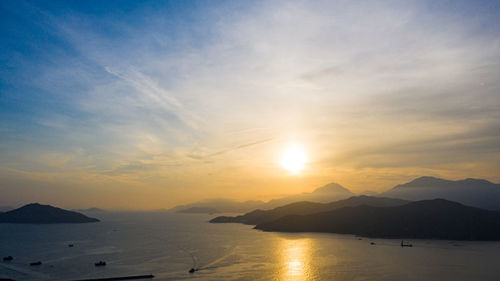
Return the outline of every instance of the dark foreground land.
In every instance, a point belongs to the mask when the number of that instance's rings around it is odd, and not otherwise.
[[[294,232],[324,232],[344,234],[351,234],[368,237],[381,238],[445,239],[452,240],[488,240],[493,241],[500,240],[500,212],[481,209],[442,199],[426,200],[413,202],[395,201],[391,199],[364,196],[364,198],[356,197],[327,204],[320,204],[305,202],[296,203],[267,211],[258,210],[238,217],[219,217],[212,220],[213,223],[230,222],[237,222],[256,225],[255,228],[265,231]],[[332,208],[325,211],[328,206]]]

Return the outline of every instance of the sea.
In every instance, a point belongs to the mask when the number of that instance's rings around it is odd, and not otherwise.
[[[447,241],[439,240],[404,240],[414,247],[400,247],[401,240],[375,239],[346,235],[319,233],[280,233],[255,230],[252,226],[239,224],[212,224],[208,222],[215,215],[181,214],[162,212],[117,212],[95,214],[102,222],[81,224],[0,224],[0,257],[11,255],[15,259],[9,262],[0,261],[0,278],[8,278],[16,280],[75,280],[153,274],[157,280],[372,280],[500,280],[500,242]],[[99,261],[105,261],[107,266],[97,267],[93,264]],[[28,265],[37,261],[43,262],[38,266]],[[199,269],[193,273],[187,272],[193,267]]]

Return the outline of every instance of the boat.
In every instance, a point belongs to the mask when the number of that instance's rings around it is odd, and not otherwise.
[[[412,247],[412,244],[408,243],[409,244],[405,244],[403,240],[401,240],[401,247]]]
[[[74,244],[69,244],[68,247],[74,247]]]
[[[42,262],[40,261],[36,261],[38,262],[34,262],[30,263],[30,266],[37,266],[42,264]]]
[[[189,253],[191,257],[193,262],[193,266],[188,272],[192,274],[193,273],[196,271],[198,271],[198,265],[196,257],[190,252],[186,251],[188,253]]]
[[[12,261],[13,259],[13,257],[11,256],[5,256],[7,257],[3,257],[3,261]]]
[[[95,266],[106,266],[106,262],[104,261],[100,261],[96,263],[95,262]]]

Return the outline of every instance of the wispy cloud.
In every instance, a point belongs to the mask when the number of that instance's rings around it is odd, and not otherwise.
[[[23,40],[43,31],[50,35],[50,44],[35,36],[33,42],[44,46],[17,57],[19,62],[11,62],[23,72],[1,80],[15,81],[16,87],[2,85],[1,106],[2,122],[0,127],[3,168],[24,168],[34,173],[57,171],[70,177],[90,177],[100,186],[125,184],[148,189],[154,194],[172,193],[171,200],[187,200],[181,189],[190,189],[204,197],[225,195],[267,197],[284,192],[278,188],[286,185],[291,191],[322,185],[334,177],[347,185],[361,190],[381,188],[422,172],[451,177],[476,176],[498,181],[499,131],[500,20],[497,6],[487,7],[483,2],[450,4],[432,1],[347,2],[343,1],[306,2],[300,1],[254,1],[200,6],[196,8],[151,8],[138,6],[125,13],[111,13],[98,16],[81,11],[76,7],[60,10],[30,4],[30,16],[19,19],[29,27],[18,32]],[[284,176],[275,162],[282,145],[291,140],[301,141],[310,153],[311,167],[301,181]],[[6,54],[16,58],[15,36],[6,33]],[[60,185],[70,185],[68,178],[56,175]],[[27,9],[25,5],[10,5],[6,10]],[[156,205],[162,204],[161,196],[152,196]],[[13,113],[18,105],[22,113]]]

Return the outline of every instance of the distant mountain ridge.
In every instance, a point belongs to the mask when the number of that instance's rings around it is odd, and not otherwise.
[[[218,199],[209,199],[188,204],[184,205],[180,205],[173,208],[167,211],[176,212],[182,212],[186,210],[199,210],[194,213],[203,213],[202,210],[204,209],[207,211],[204,213],[214,213],[214,209],[218,213],[243,213],[260,207],[265,202],[257,200],[252,200],[241,202],[236,201],[228,199]]]
[[[449,200],[458,202],[466,205],[493,210],[500,210],[500,184],[496,184],[482,179],[474,179],[470,178],[462,180],[455,181],[432,177],[425,176],[413,180],[407,183],[398,185],[388,191],[381,193],[381,196],[415,201],[420,200],[439,198],[443,198]]]
[[[177,213],[181,213],[196,214],[207,214],[222,213],[216,209],[208,207],[190,207],[190,208],[177,211]]]
[[[188,209],[197,208],[202,211],[202,208],[207,208],[207,213],[216,213],[212,210],[217,210],[218,213],[243,213],[258,209],[269,209],[295,202],[302,201],[320,202],[325,203],[348,198],[355,195],[355,194],[337,183],[331,183],[316,189],[312,192],[308,192],[292,195],[277,199],[270,200],[269,202],[265,202],[258,200],[254,200],[242,202],[226,199],[209,199],[175,207],[168,211],[181,212]]]
[[[77,212],[65,210],[48,205],[44,205],[37,203],[32,203],[19,208],[0,214],[0,223],[14,223],[27,224],[31,223],[42,224],[65,223],[82,223],[99,222],[99,220],[95,218],[91,218]]]
[[[493,210],[500,210],[500,184],[496,184],[482,179],[467,179],[455,181],[426,176],[415,179],[407,183],[401,184],[396,186],[390,190],[382,193],[378,193],[368,190],[364,191],[360,194],[380,197],[393,198],[414,201],[441,198],[461,203],[470,206]],[[256,209],[269,210],[281,206],[296,202],[306,201],[320,203],[326,203],[340,200],[352,197],[357,195],[346,188],[336,183],[331,183],[318,188],[311,192],[306,192],[271,200],[269,202],[255,201],[238,202],[226,199],[211,199],[175,207],[170,211],[179,211],[195,207],[198,208],[207,208],[214,209],[222,213],[245,213]],[[206,213],[214,213],[212,210]]]
[[[269,209],[273,208],[287,204],[300,201],[306,201],[322,203],[326,203],[339,200],[345,199],[356,195],[346,188],[336,183],[333,182],[318,188],[311,192],[288,196],[282,198],[270,200],[261,207],[263,209]]]
[[[380,207],[406,205],[409,201],[398,199],[373,197],[364,195],[327,203],[317,203],[305,201],[297,202],[286,205],[269,210],[255,210],[240,216],[230,217],[224,216],[216,217],[209,222],[214,223],[241,223],[254,225],[278,219],[285,216],[294,215],[306,215],[328,211],[331,211],[339,208],[366,205]]]
[[[266,231],[295,232],[327,232],[345,234],[351,234],[369,237],[388,238],[436,239],[459,240],[500,240],[500,212],[485,210],[468,206],[442,199],[436,199],[411,202],[401,206],[383,207],[377,207],[362,205],[351,207],[345,207],[331,211],[305,215],[291,215],[258,224],[255,228]]]
[[[91,212],[98,213],[100,212],[103,213],[108,211],[99,208],[93,207],[85,209],[74,209],[71,211],[80,212]]]

